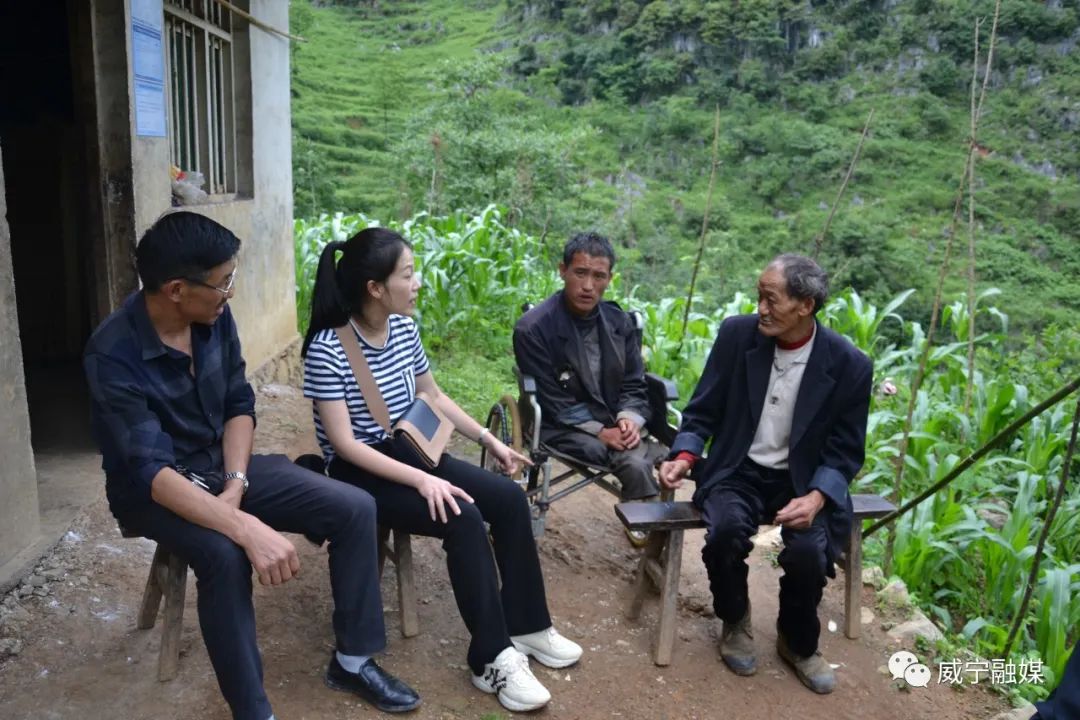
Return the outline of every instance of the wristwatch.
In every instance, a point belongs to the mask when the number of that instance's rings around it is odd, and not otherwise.
[[[224,480],[225,478],[226,483],[234,479],[239,479],[242,484],[242,495],[246,495],[249,487],[249,480],[244,472],[236,471],[225,473]]]

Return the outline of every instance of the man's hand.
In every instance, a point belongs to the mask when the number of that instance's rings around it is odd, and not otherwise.
[[[239,509],[243,498],[243,483],[239,478],[234,478],[226,482],[223,492],[217,497],[234,508]]]
[[[682,486],[683,480],[689,472],[691,468],[690,463],[685,460],[679,459],[666,461],[661,464],[659,470],[659,479],[661,483],[665,488],[674,490]]]
[[[299,574],[300,565],[296,549],[288,539],[253,516],[244,514],[244,522],[243,533],[237,542],[245,551],[259,578],[260,583],[264,585],[279,585]]]
[[[632,450],[641,443],[640,428],[633,420],[624,417],[618,420],[616,425],[621,433],[621,438],[626,450]]]
[[[825,496],[819,491],[814,489],[804,496],[795,498],[777,512],[774,523],[790,529],[797,530],[809,528],[817,515],[824,506],[826,502]]]
[[[628,449],[623,439],[623,431],[618,427],[609,427],[602,430],[597,434],[597,438],[606,445],[609,449],[617,451],[624,451]]]

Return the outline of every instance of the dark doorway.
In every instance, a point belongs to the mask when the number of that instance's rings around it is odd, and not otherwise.
[[[85,129],[90,119],[83,116],[78,93],[93,89],[79,88],[77,66],[91,58],[77,57],[71,37],[91,29],[78,27],[70,6],[80,0],[4,4],[0,11],[0,132],[18,316],[34,454],[92,448],[87,397],[80,364],[81,351],[98,317],[92,256],[91,199],[100,184],[90,171]]]

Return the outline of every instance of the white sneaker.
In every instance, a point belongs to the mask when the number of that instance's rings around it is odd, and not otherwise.
[[[511,640],[515,648],[526,655],[531,656],[544,665],[551,668],[563,668],[578,662],[583,652],[582,648],[576,643],[559,634],[552,626],[547,629],[526,635],[512,636]]]
[[[498,701],[507,709],[514,712],[535,710],[547,704],[551,698],[549,691],[538,681],[529,668],[528,658],[513,647],[506,647],[492,662],[485,665],[483,676],[472,675],[472,681],[475,687],[489,694],[497,694]]]

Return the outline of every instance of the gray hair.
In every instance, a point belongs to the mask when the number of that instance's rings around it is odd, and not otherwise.
[[[785,253],[774,258],[767,267],[779,270],[784,275],[787,294],[797,300],[812,299],[814,303],[813,312],[817,313],[825,303],[828,297],[829,281],[827,273],[811,258],[797,254]]]

